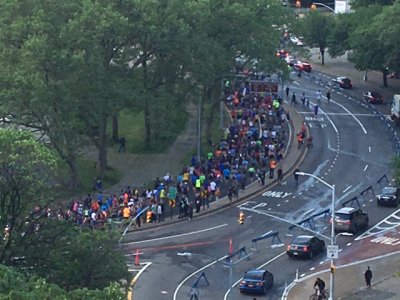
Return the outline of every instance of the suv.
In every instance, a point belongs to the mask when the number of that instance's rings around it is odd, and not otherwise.
[[[333,84],[334,84],[340,87],[340,88],[347,89],[352,89],[352,83],[350,79],[346,77],[338,77],[333,79],[332,80]]]
[[[339,210],[335,212],[335,222],[334,224],[335,232],[345,231],[346,232],[350,232],[354,234],[360,229],[369,227],[368,226],[369,219],[368,215],[359,208],[348,207],[344,207]]]
[[[378,205],[383,206],[392,206],[396,207],[399,205],[400,199],[400,190],[399,188],[391,187],[384,187],[381,193],[381,194],[376,196],[377,202]]]

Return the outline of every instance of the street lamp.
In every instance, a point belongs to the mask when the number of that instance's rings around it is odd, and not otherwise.
[[[313,11],[315,7],[315,10],[317,5],[319,6],[322,6],[328,9],[334,13],[335,13],[335,10],[330,7],[327,5],[322,3],[314,2],[313,1],[311,8],[312,6]]]
[[[233,264],[231,260],[230,261],[229,263],[225,262],[223,262],[221,261],[227,258],[227,256],[220,258],[219,259],[214,257],[203,254],[198,253],[186,252],[178,252],[177,255],[186,257],[197,256],[204,257],[214,261],[217,262],[221,263],[222,265],[226,267],[226,266],[229,267],[229,280],[228,285],[229,283],[229,288],[230,290],[232,286]],[[229,293],[228,296],[229,298]]]
[[[329,188],[330,188],[332,192],[331,209],[331,216],[332,220],[331,225],[331,236],[330,240],[332,248],[335,244],[336,240],[334,225],[335,215],[335,185],[331,185],[326,182],[317,176],[313,174],[302,172],[297,172],[294,174],[301,176],[308,176],[313,178],[317,180],[325,185]],[[334,274],[333,269],[334,261],[332,257],[330,259],[331,270],[330,275],[329,300],[333,300],[334,298]]]

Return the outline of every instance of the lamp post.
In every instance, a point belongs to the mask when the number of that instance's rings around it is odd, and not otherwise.
[[[336,11],[327,5],[322,3],[314,2],[313,1],[312,6],[322,6],[326,8],[334,13],[336,13],[334,12]]]
[[[317,176],[313,174],[302,172],[297,172],[294,174],[301,176],[308,176],[313,178],[317,180],[325,185],[329,188],[330,188],[332,192],[331,207],[331,216],[332,220],[331,225],[331,236],[330,241],[332,248],[335,244],[336,240],[334,225],[335,215],[335,185],[331,185],[326,182]],[[334,260],[332,257],[330,260],[331,271],[330,269],[330,279],[329,296],[329,300],[333,300],[334,298],[334,271],[333,273]]]
[[[226,258],[225,257],[218,259],[214,257],[203,254],[198,253],[186,252],[178,252],[177,255],[186,257],[197,256],[204,257],[214,261],[217,262],[221,263],[224,266],[228,266],[229,268],[229,279],[228,285],[229,283],[229,288],[230,290],[232,286],[233,266],[233,264],[231,260],[229,264],[228,264],[221,261]],[[229,299],[229,293],[226,299]]]

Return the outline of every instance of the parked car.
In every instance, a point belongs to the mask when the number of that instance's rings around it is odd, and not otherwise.
[[[382,104],[384,100],[384,98],[379,92],[375,91],[369,91],[365,93],[363,93],[364,100],[372,104]]]
[[[317,237],[313,236],[305,235],[300,235],[293,239],[287,247],[287,251],[286,252],[289,257],[302,257],[313,258],[313,256],[325,250],[325,242]]]
[[[400,203],[400,190],[399,188],[391,187],[385,187],[382,189],[382,193],[376,196],[377,202],[378,205],[383,206],[392,206],[397,207]]]
[[[264,270],[249,270],[243,276],[243,278],[240,282],[239,289],[241,293],[249,292],[250,293],[255,293],[266,294],[267,290],[273,286],[274,280],[273,274],[271,272]]]
[[[359,230],[363,228],[368,228],[369,219],[368,215],[359,208],[347,207],[343,207],[335,213],[335,225],[334,223],[335,232],[339,232],[343,231],[346,232],[350,232],[354,234]]]
[[[342,88],[347,89],[352,89],[353,86],[352,85],[351,79],[350,79],[346,77],[339,77],[332,79],[333,83],[333,84],[337,85]]]
[[[297,61],[293,66],[296,71],[312,72],[312,68],[310,64],[306,62]]]

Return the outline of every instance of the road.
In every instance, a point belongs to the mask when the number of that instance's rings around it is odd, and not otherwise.
[[[140,260],[153,262],[140,277],[134,291],[134,299],[188,299],[193,283],[203,271],[210,285],[200,280],[198,290],[200,299],[251,299],[252,296],[242,295],[238,292],[237,284],[244,272],[251,268],[266,268],[275,275],[275,285],[266,296],[257,299],[280,299],[286,285],[296,277],[296,273],[301,277],[327,266],[326,254],[321,254],[311,260],[299,260],[291,259],[284,253],[286,244],[290,241],[293,235],[304,234],[310,230],[324,238],[328,244],[330,235],[329,216],[322,215],[314,219],[312,224],[290,230],[290,225],[304,219],[313,214],[331,208],[331,190],[324,185],[309,177],[300,177],[299,185],[295,186],[293,178],[285,178],[285,185],[276,185],[265,191],[259,196],[221,212],[188,222],[159,228],[151,231],[137,232],[126,238],[133,241],[122,246],[130,263],[134,261],[134,254],[137,250],[141,253]],[[305,77],[295,79],[291,86],[291,91],[295,91],[299,98],[303,91],[310,97],[311,108],[303,107],[301,103],[297,103],[297,109],[304,117],[315,142],[314,147],[310,149],[300,167],[301,171],[313,174],[336,186],[336,208],[351,198],[357,197],[360,204],[370,217],[370,225],[369,232],[373,235],[362,238],[341,236],[337,239],[341,250],[337,265],[361,257],[374,255],[399,247],[395,240],[377,240],[371,228],[396,210],[389,208],[378,208],[374,200],[374,193],[378,193],[383,185],[391,184],[390,169],[390,158],[393,152],[392,140],[383,121],[371,113],[369,108],[360,104],[340,91],[332,93],[332,101],[328,104],[326,99],[322,99],[318,116],[313,115],[312,105],[316,103],[315,94],[320,88],[324,95],[325,89]],[[244,246],[250,257],[234,265],[232,272],[232,282],[229,284],[229,268],[207,257],[221,258],[227,255],[231,239],[234,251]],[[271,231],[276,231],[280,240],[265,239],[254,244],[250,240]],[[245,225],[239,225],[237,221],[240,207],[246,215]],[[178,252],[193,252],[204,256],[181,257],[177,255]],[[399,222],[397,218],[391,218],[386,224]],[[377,182],[385,174],[390,182],[383,181]],[[235,285],[230,293],[229,285]],[[234,256],[233,261],[239,258]]]

